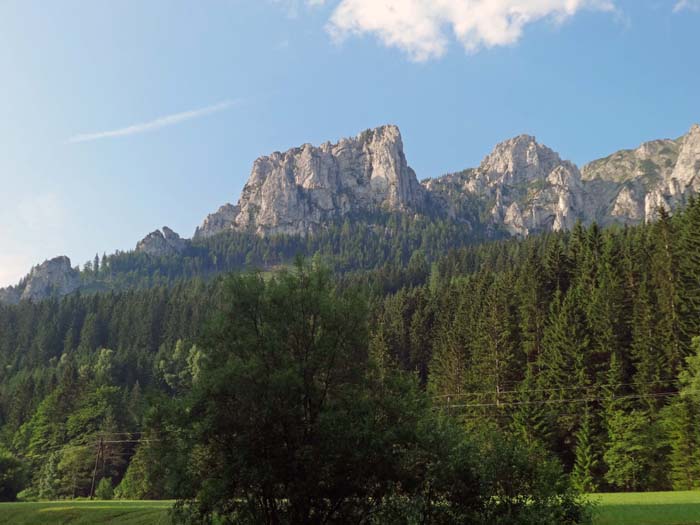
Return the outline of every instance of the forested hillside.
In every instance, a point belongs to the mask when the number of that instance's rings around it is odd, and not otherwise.
[[[368,340],[371,353],[414,374],[431,399],[434,410],[470,427],[489,427],[539,445],[559,459],[575,485],[584,491],[685,489],[700,487],[700,392],[700,300],[700,202],[692,201],[685,211],[646,226],[598,228],[577,226],[572,232],[493,242],[446,252],[456,231],[439,222],[423,225],[409,221],[389,225],[385,231],[403,230],[404,235],[390,238],[348,222],[305,248],[305,253],[335,254],[331,261],[335,269],[353,270],[335,278],[340,289],[361,289],[370,307]],[[178,495],[177,481],[168,475],[173,466],[156,458],[154,439],[174,430],[158,410],[188,392],[206,370],[217,368],[210,341],[202,336],[212,317],[230,302],[225,279],[200,280],[187,277],[252,263],[277,264],[292,257],[302,241],[280,237],[272,239],[222,236],[207,239],[207,257],[198,258],[196,252],[181,269],[161,261],[161,273],[148,278],[149,260],[133,255],[114,255],[92,269],[98,279],[108,280],[111,271],[150,287],[138,290],[71,295],[64,298],[0,307],[0,453],[5,461],[22,461],[27,467],[27,497],[55,498],[90,494],[99,440],[103,441],[98,479],[109,478],[121,497],[162,498]],[[252,247],[244,252],[234,249],[239,244]]]
[[[318,256],[323,258],[325,264],[340,273],[363,271],[381,268],[398,271],[409,263],[414,253],[421,252],[427,260],[435,260],[451,249],[487,239],[504,237],[505,233],[495,229],[473,228],[467,224],[431,216],[410,216],[398,213],[378,213],[372,216],[364,215],[328,223],[325,229],[315,234],[258,236],[250,233],[228,232],[192,240],[182,254],[155,256],[137,252],[120,252],[88,262],[81,273],[82,291],[86,293],[97,291],[134,289],[171,284],[179,280],[197,277],[207,280],[218,274],[252,268],[269,269],[292,263],[297,255],[307,257]],[[470,209],[475,225],[483,211],[475,204]]]

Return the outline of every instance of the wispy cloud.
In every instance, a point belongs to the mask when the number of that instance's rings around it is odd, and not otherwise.
[[[121,128],[111,130],[80,134],[71,137],[66,141],[69,143],[79,143],[92,141],[109,138],[122,137],[154,131],[162,128],[179,124],[183,122],[199,118],[229,109],[241,101],[237,100],[226,100],[211,106],[168,115],[157,118],[153,120],[134,124]]]
[[[700,0],[678,0],[673,8],[673,12],[679,12],[686,9],[700,11]]]

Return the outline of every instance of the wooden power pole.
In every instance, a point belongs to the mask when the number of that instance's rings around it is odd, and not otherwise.
[[[97,470],[99,460],[102,454],[103,454],[104,438],[100,437],[99,443],[97,451],[95,463],[93,472],[92,479],[90,494],[90,500],[92,500],[94,495],[95,486]]]

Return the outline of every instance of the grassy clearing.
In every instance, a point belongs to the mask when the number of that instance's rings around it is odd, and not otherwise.
[[[0,504],[0,524],[25,525],[90,525],[106,523],[124,525],[165,525],[169,523],[167,512],[174,502],[162,501],[56,501],[58,502],[6,503]]]
[[[591,496],[591,501],[597,505],[594,511],[594,525],[700,525],[700,490],[691,492],[668,492],[634,493],[596,494]]]
[[[61,501],[57,502],[25,503],[0,503],[0,524],[25,525],[89,525],[107,523],[117,525],[168,525],[167,511],[173,503],[169,501]],[[593,494],[590,499],[595,504],[594,517],[594,525],[700,525],[700,491],[689,492],[632,493],[616,494]]]

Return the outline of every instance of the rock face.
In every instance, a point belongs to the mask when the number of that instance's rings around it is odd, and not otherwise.
[[[501,226],[513,235],[523,236],[535,232],[567,229],[584,216],[584,202],[581,175],[577,167],[569,161],[564,161],[554,151],[538,143],[533,136],[522,135],[501,143],[484,159],[479,167],[425,182],[426,190],[440,193],[447,186],[460,188],[462,195],[470,195],[482,201],[488,211],[492,225]]]
[[[183,253],[187,246],[187,241],[183,239],[176,233],[165,225],[162,230],[156,230],[137,243],[136,248],[136,252],[146,253],[146,254],[157,257],[177,255]]]
[[[700,192],[700,126],[694,125],[688,134],[676,140],[667,139],[648,142],[633,150],[625,150],[587,164],[581,171],[569,161],[563,161],[553,150],[537,143],[534,137],[522,135],[499,144],[478,167],[424,182],[424,188],[433,195],[442,194],[449,215],[453,216],[459,200],[468,195],[482,202],[489,214],[491,225],[501,227],[513,235],[523,236],[534,232],[570,229],[578,219],[587,224],[595,221],[602,225],[614,223],[635,224],[656,219],[659,206],[670,211],[685,203],[690,195]]]
[[[660,206],[672,210],[700,190],[700,126],[694,125],[688,134],[676,140],[666,139],[648,142],[633,150],[625,150],[587,164],[581,170],[529,135],[522,135],[500,143],[477,167],[418,183],[414,171],[407,165],[399,129],[390,125],[363,132],[356,137],[317,147],[307,145],[257,159],[237,205],[226,204],[208,217],[195,233],[195,238],[208,237],[227,230],[252,232],[258,234],[302,234],[319,230],[329,221],[349,214],[378,211],[435,212],[473,228],[487,216],[487,225],[521,237],[536,232],[570,229],[578,220],[585,222],[636,224],[654,219]]]
[[[38,301],[54,296],[62,296],[76,291],[80,285],[80,275],[78,270],[72,268],[70,259],[64,256],[60,256],[47,261],[33,268],[25,279],[17,286],[0,290],[0,303],[14,304],[22,300]]]
[[[407,164],[398,127],[389,125],[360,133],[357,137],[342,139],[337,144],[326,143],[316,148],[309,144],[281,153],[277,152],[256,160],[237,206],[226,205],[208,217],[194,236],[203,237],[229,229],[260,234],[300,234],[317,231],[328,221],[356,212],[391,211],[417,211],[422,209],[425,199],[423,188],[419,184],[412,169]]]
[[[521,135],[498,144],[479,166],[419,183],[405,158],[401,134],[396,126],[389,125],[362,132],[358,136],[319,146],[306,145],[257,159],[237,205],[226,204],[207,217],[195,233],[195,238],[204,238],[228,231],[248,232],[259,235],[312,233],[323,229],[328,222],[350,216],[371,221],[371,213],[385,211],[446,217],[471,230],[485,226],[485,234],[507,232],[518,237],[538,232],[569,229],[579,220],[585,223],[597,222],[602,225],[614,223],[635,224],[655,219],[660,206],[672,211],[700,191],[700,126],[694,125],[687,134],[677,139],[654,140],[631,150],[624,150],[585,165],[581,170],[529,135]],[[66,257],[58,257],[36,267],[18,286],[0,289],[0,303],[14,303],[70,293],[80,286],[80,276]],[[165,226],[151,233],[137,244],[136,251],[154,256],[177,256],[187,249],[189,242]]]
[[[587,188],[591,219],[595,219],[604,224],[619,222],[632,224],[656,219],[659,206],[671,210],[687,201],[688,197],[700,191],[700,126],[694,125],[687,134],[677,140],[665,139],[644,143],[636,149],[619,151],[608,157],[591,162],[582,169],[583,182]]]
[[[240,207],[227,203],[219,208],[215,213],[209,214],[200,227],[197,227],[194,236],[195,239],[209,237],[225,231],[231,229],[234,221],[240,212]]]

